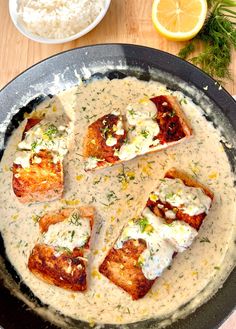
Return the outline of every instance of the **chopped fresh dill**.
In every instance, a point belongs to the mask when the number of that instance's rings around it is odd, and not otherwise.
[[[90,115],[86,115],[85,118],[87,121],[88,124],[92,118],[96,117],[96,114],[93,115],[89,116]]]
[[[50,124],[47,129],[44,133],[44,135],[45,135],[50,139],[51,139],[58,133],[58,129],[54,124]]]
[[[71,241],[72,243],[75,233],[75,231],[73,229],[71,232]]]
[[[32,218],[35,223],[38,223],[40,219],[40,216],[38,215],[33,215]]]
[[[147,226],[148,224],[149,226],[149,222],[147,218],[145,217],[141,217],[143,218],[140,218],[137,222],[140,227],[141,232],[142,234],[145,230]]]
[[[204,237],[200,239],[201,244],[202,243],[206,243],[204,242],[210,243],[210,239],[209,241],[208,237]]]
[[[82,224],[80,220],[81,219],[78,213],[74,213],[70,216],[69,221],[69,223],[77,226],[82,226]]]
[[[119,182],[124,182],[122,181],[128,182],[127,175],[126,177],[125,167],[123,163],[122,165],[122,172],[120,172],[117,176]]]
[[[169,199],[173,198],[174,194],[173,192],[168,192],[170,193],[167,193],[165,198],[166,200]]]
[[[36,141],[32,143],[31,145],[31,149],[34,153],[35,152],[37,145],[38,145]]]
[[[56,246],[55,248],[56,252],[60,253],[64,253],[65,252],[69,254],[73,253],[72,252],[69,248],[61,246]]]
[[[149,132],[147,130],[143,129],[141,132],[141,134],[145,139],[149,136]]]
[[[174,117],[176,115],[175,111],[170,111],[172,112],[168,112],[169,117]]]
[[[133,109],[131,109],[129,110],[128,111],[131,116],[134,116],[135,115],[135,111]]]
[[[93,185],[96,185],[100,183],[102,179],[102,177],[98,178],[97,178],[93,181]]]
[[[134,197],[132,195],[128,194],[126,194],[126,197],[128,201],[134,200]]]
[[[105,127],[101,128],[100,130],[103,138],[106,139],[107,134],[110,130],[110,129],[106,124]]]
[[[113,200],[116,200],[114,201],[119,200],[114,191],[110,190],[107,194],[108,195],[106,195],[109,202]]]

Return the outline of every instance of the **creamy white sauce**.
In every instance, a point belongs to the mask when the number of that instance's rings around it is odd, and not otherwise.
[[[166,178],[161,181],[158,190],[154,192],[160,199],[163,202],[167,202],[174,207],[181,209],[185,213],[191,216],[198,215],[203,213],[207,214],[210,208],[212,200],[209,196],[207,196],[201,188],[191,187],[187,186],[179,179],[172,179]]]
[[[37,112],[46,113],[46,119],[54,121],[63,114],[72,120],[74,128],[70,137],[74,140],[64,161],[65,175],[65,191],[62,200],[30,205],[20,204],[13,193],[11,184],[12,176],[11,168],[17,146],[20,141],[25,122],[15,131],[9,141],[1,162],[0,173],[0,192],[1,216],[0,227],[4,240],[8,257],[24,281],[38,298],[56,310],[68,316],[94,323],[116,323],[120,325],[154,317],[158,319],[174,319],[192,311],[208,299],[220,287],[227,276],[235,260],[233,252],[235,213],[235,190],[233,186],[233,177],[228,160],[220,141],[221,137],[217,130],[205,119],[200,108],[179,92],[175,92],[193,129],[194,135],[191,139],[164,151],[138,157],[122,165],[90,172],[84,172],[84,162],[81,156],[87,126],[96,119],[117,109],[124,115],[128,104],[136,102],[145,95],[151,97],[171,93],[164,86],[155,82],[145,82],[130,78],[122,80],[100,80],[65,91],[55,97],[49,102],[39,105]],[[138,218],[150,193],[171,166],[182,169],[206,185],[213,191],[215,196],[213,204],[195,240],[189,249],[175,257],[171,265],[155,283],[148,294],[142,300],[132,301],[129,295],[110,282],[98,272],[98,267],[130,218]],[[90,264],[88,270],[89,289],[84,293],[73,293],[40,281],[28,270],[26,265],[31,251],[36,242],[40,241],[41,237],[36,219],[49,211],[54,211],[64,206],[73,206],[91,203],[96,209],[96,219],[91,246]],[[183,306],[188,303],[187,309]]]
[[[121,146],[121,148],[115,152],[115,155],[119,157],[119,159],[124,160],[128,160],[134,158],[135,156],[143,154],[150,151],[150,145],[156,145],[160,142],[157,139],[154,143],[154,137],[158,135],[159,131],[160,131],[159,126],[156,120],[157,110],[156,106],[151,100],[147,99],[143,99],[136,103],[132,103],[128,105],[126,111],[127,127],[128,131],[127,138],[127,142]]]
[[[120,117],[115,128],[115,131],[117,135],[124,135],[124,129],[123,125],[122,118]]]
[[[24,138],[18,145],[19,151],[16,152],[16,157],[14,163],[21,165],[24,169],[30,166],[30,160],[34,155],[38,153],[42,150],[47,150],[52,152],[53,158],[53,162],[55,163],[60,160],[66,155],[68,151],[67,144],[67,137],[69,133],[69,129],[63,126],[57,126],[52,122],[46,120],[42,120],[37,124],[27,131]],[[39,157],[34,157],[33,159],[37,164],[41,162]]]
[[[90,170],[96,168],[99,161],[103,161],[103,159],[100,159],[96,157],[88,157],[84,163],[84,169],[86,170]]]
[[[116,110],[111,113],[112,114],[118,116],[118,120],[116,125],[113,125],[112,130],[116,135],[124,135],[125,131],[124,132],[124,127],[122,119],[122,116],[121,116],[119,111]],[[110,134],[106,140],[106,145],[109,146],[113,146],[117,144],[117,139]]]
[[[80,218],[79,212],[75,211],[69,216],[69,218],[63,221],[49,226],[49,228],[47,232],[43,234],[42,242],[48,245],[62,249],[65,248],[69,249],[71,252],[75,248],[84,246],[88,240],[91,234],[90,222],[88,218]]]
[[[15,156],[14,163],[20,165],[24,168],[26,168],[30,166],[30,160],[32,157],[32,153],[28,151],[23,151],[24,150],[20,151],[17,151],[15,154]]]
[[[197,231],[188,224],[182,221],[177,220],[170,224],[168,224],[161,218],[156,216],[147,206],[142,213],[142,217],[137,220],[131,220],[122,232],[115,245],[116,249],[122,248],[125,241],[132,239],[141,239],[146,242],[147,248],[139,257],[138,262],[141,267],[145,277],[151,281],[161,275],[164,270],[171,264],[174,252],[182,252],[188,248],[192,244],[193,240],[197,235]]]
[[[109,136],[108,137],[106,140],[106,145],[109,146],[113,146],[117,144],[117,139],[115,137]]]

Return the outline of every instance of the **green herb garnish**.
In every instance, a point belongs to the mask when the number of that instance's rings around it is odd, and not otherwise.
[[[58,247],[55,247],[56,252],[62,253],[67,252],[65,253],[71,254],[72,252],[69,248],[61,246],[56,246]]]
[[[210,239],[209,241],[208,237],[204,237],[200,239],[201,244],[202,243],[206,243],[204,242],[210,243]]]
[[[149,132],[147,130],[143,130],[142,129],[141,134],[145,139],[149,136]]]
[[[38,142],[34,142],[31,144],[31,148],[34,153],[35,151],[35,150],[38,144],[36,143]]]
[[[96,114],[90,116],[89,115],[85,115],[85,118],[87,121],[88,124],[92,118],[96,117]]]
[[[169,192],[168,194],[167,192],[165,199],[167,200],[173,198],[174,194],[173,192]]]
[[[134,116],[135,115],[135,111],[133,109],[131,109],[129,110],[128,111],[131,116]]]
[[[75,233],[75,232],[76,231],[72,230],[71,235],[71,241],[72,243]]]
[[[82,224],[80,220],[81,219],[78,213],[74,213],[70,216],[69,221],[69,223],[77,226],[82,226]]]
[[[141,232],[142,234],[145,230],[147,226],[148,224],[149,226],[149,222],[147,218],[145,217],[141,218],[137,221],[137,222],[140,227]]]
[[[181,49],[178,55],[183,59],[187,59],[198,46],[198,41],[202,41],[204,47],[202,52],[189,60],[193,63],[200,66],[205,72],[221,81],[222,79],[231,77],[229,67],[233,49],[236,49],[236,9],[236,0],[208,0],[208,5],[210,9],[209,15],[202,29],[195,38],[192,39],[185,47]]]
[[[106,195],[109,202],[113,199],[113,200],[117,201],[115,200],[119,200],[116,195],[115,192],[110,190],[107,194],[108,195]]]
[[[170,111],[172,112],[168,112],[169,117],[174,117],[176,115],[175,111]]]
[[[47,129],[44,133],[44,135],[45,135],[50,139],[51,139],[58,133],[58,129],[54,124],[50,124]]]
[[[106,139],[107,134],[110,130],[110,129],[107,125],[102,128],[100,130],[103,138]]]

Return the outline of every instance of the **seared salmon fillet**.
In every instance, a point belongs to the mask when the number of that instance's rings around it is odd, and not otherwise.
[[[84,140],[84,148],[83,153],[85,160],[85,170],[91,170],[96,168],[105,167],[131,159],[139,155],[161,150],[178,143],[192,135],[192,131],[182,110],[176,98],[172,96],[163,95],[128,105],[126,115],[121,115],[120,112],[115,112],[105,115],[89,125]]]
[[[28,261],[28,267],[31,272],[39,278],[47,283],[55,285],[61,288],[76,291],[85,291],[87,288],[87,276],[86,272],[87,266],[87,253],[89,249],[90,238],[94,220],[94,209],[91,207],[81,207],[77,209],[71,208],[63,209],[57,212],[47,214],[40,218],[39,223],[40,230],[43,234],[42,243],[36,244],[32,251]],[[50,238],[48,240],[47,233],[51,227],[68,220],[68,230],[63,232],[62,236],[66,239],[66,233],[69,234],[69,240],[78,238],[72,248],[65,247],[62,240],[62,245],[56,245],[58,241],[53,241],[53,237],[50,244],[46,243]],[[84,241],[82,245],[77,244],[83,233],[83,221],[86,221],[90,228],[89,233]],[[58,227],[58,233],[62,228],[63,227]],[[51,236],[55,235],[55,230],[53,232]],[[78,229],[78,233],[74,231]]]
[[[79,249],[75,249],[72,253],[64,252],[60,255],[56,255],[56,251],[53,247],[43,244],[37,244],[33,249],[28,262],[28,267],[31,272],[44,281],[50,284],[66,289],[76,291],[83,291],[87,289],[86,274],[86,261],[83,257],[83,252]]]
[[[183,172],[173,168],[166,173],[164,178],[156,191],[151,193],[140,218],[131,220],[123,229],[118,239],[105,258],[99,268],[100,272],[112,282],[130,294],[133,300],[141,298],[147,293],[155,281],[171,263],[174,256],[179,252],[186,250],[191,244],[196,236],[207,213],[211,206],[213,198],[213,193],[206,187]],[[184,193],[192,193],[191,203],[187,205],[181,204],[177,207],[160,201],[163,197],[163,192],[176,203],[180,200],[176,197],[184,196]],[[187,213],[193,211],[200,214],[191,216]],[[180,194],[175,196],[171,189]],[[198,197],[203,204],[199,203],[197,208]],[[172,181],[167,180],[165,183],[165,179],[171,179]],[[183,191],[178,187],[182,187]]]
[[[24,150],[24,145],[16,154],[16,158],[14,161],[12,170],[13,174],[12,184],[13,190],[19,201],[23,203],[28,203],[50,201],[56,199],[61,198],[63,191],[63,168],[62,159],[58,157],[57,159],[52,151],[47,149],[46,147],[35,152],[35,147],[37,147],[37,143],[34,139],[31,144],[32,148],[31,150],[28,149]],[[27,122],[22,137],[22,142],[24,142],[28,134],[34,127],[38,127],[42,121],[42,119],[34,118],[27,119]],[[47,130],[52,133],[49,139],[49,134],[44,136],[50,140],[53,136],[53,128],[55,132],[57,128],[52,123]],[[26,161],[26,165],[22,164]]]
[[[119,249],[112,248],[99,268],[100,273],[107,277],[108,279],[131,295],[133,300],[136,300],[143,297],[149,291],[155,280],[150,280],[146,279],[143,273],[141,268],[138,263],[138,260],[142,252],[146,249],[146,245],[145,241],[141,240],[129,240],[124,243],[123,248]]]
[[[205,211],[203,213],[191,216],[183,212],[183,210],[174,207],[167,202],[163,202],[159,200],[154,201],[149,198],[147,202],[147,206],[157,215],[165,218],[168,223],[172,223],[172,219],[165,217],[165,209],[174,210],[176,215],[176,219],[184,221],[196,229],[199,230],[202,223],[206,215]],[[176,179],[176,178],[182,180],[185,185],[191,187],[201,188],[207,196],[208,196],[213,200],[214,195],[208,188],[185,173],[174,168],[166,172],[165,178]]]
[[[51,153],[47,151],[42,151],[37,154],[41,159],[41,163],[33,163],[33,157],[30,161],[30,168],[24,168],[20,165],[13,163],[13,178],[12,182],[13,190],[19,201],[23,203],[41,202],[53,200],[62,197],[63,189],[63,170],[61,161],[59,161],[54,165],[53,160]]]
[[[98,166],[103,166],[105,162],[112,163],[119,161],[118,157],[114,155],[114,151],[113,147],[106,145],[106,138],[111,131],[111,136],[117,139],[116,147],[120,147],[124,143],[126,136],[126,132],[122,135],[117,135],[115,130],[113,130],[113,126],[116,126],[119,120],[119,116],[112,114],[108,114],[100,118],[96,121],[91,124],[88,128],[87,134],[84,142],[85,146],[84,151],[84,157],[88,158],[91,156],[105,160],[98,162]]]

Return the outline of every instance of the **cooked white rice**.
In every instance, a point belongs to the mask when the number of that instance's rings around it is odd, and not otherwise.
[[[20,21],[29,32],[44,37],[56,39],[59,39],[71,36],[79,32],[91,24],[99,14],[105,5],[105,0],[18,0],[18,12]]]

